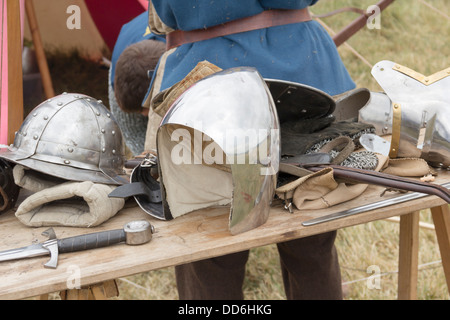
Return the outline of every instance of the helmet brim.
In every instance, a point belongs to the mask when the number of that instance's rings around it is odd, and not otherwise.
[[[25,167],[45,174],[52,173],[51,175],[63,179],[73,181],[91,181],[95,183],[99,183],[113,185],[120,185],[128,183],[127,179],[118,175],[114,172],[105,172],[105,170],[98,171],[82,169],[68,166],[63,166],[49,162],[38,160],[28,156],[19,150],[0,149],[0,158],[2,158],[17,164],[23,165]]]

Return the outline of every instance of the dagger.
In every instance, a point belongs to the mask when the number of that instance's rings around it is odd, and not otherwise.
[[[53,228],[47,229],[42,234],[50,239],[43,242],[20,248],[13,249],[0,252],[0,262],[46,255],[50,255],[50,260],[43,266],[49,268],[56,268],[58,263],[58,258],[59,254],[99,248],[121,243],[124,242],[129,245],[138,245],[146,243],[150,241],[154,232],[154,228],[147,220],[135,220],[124,225],[123,229],[110,230],[82,235],[61,239],[57,239]]]

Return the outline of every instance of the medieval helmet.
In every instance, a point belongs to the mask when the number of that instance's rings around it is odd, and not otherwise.
[[[12,162],[49,175],[73,181],[92,181],[98,183],[117,185],[128,182],[120,176],[123,172],[124,156],[124,145],[121,131],[112,115],[100,101],[86,95],[74,93],[64,93],[45,101],[33,109],[23,122],[15,137],[14,144],[5,149],[0,150],[0,157]]]
[[[248,67],[241,67],[220,71],[198,81],[180,95],[163,118],[157,132],[157,140],[158,166],[162,201],[165,219],[171,219],[199,209],[219,205],[231,205],[229,223],[230,233],[235,234],[252,229],[262,224],[267,220],[275,189],[280,156],[279,121],[274,102],[266,83],[256,69]]]
[[[377,63],[372,70],[372,74],[378,83],[383,89],[385,93],[372,93],[370,101],[359,113],[359,121],[373,124],[377,130],[377,134],[392,134],[389,154],[390,158],[403,157],[421,157],[432,165],[450,167],[450,132],[448,125],[450,118],[450,103],[448,97],[450,86],[450,67],[428,77],[406,67],[393,62],[385,60]]]

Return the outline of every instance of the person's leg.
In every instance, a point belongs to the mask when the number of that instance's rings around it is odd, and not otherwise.
[[[243,300],[243,292],[242,287],[245,274],[245,267],[249,255],[249,251],[244,251],[236,253],[177,266],[175,268],[177,287],[180,300]]]
[[[304,299],[317,300],[322,299],[327,300],[343,298],[340,268],[337,253],[334,244],[337,232],[331,232],[280,243],[277,245],[280,255],[280,261],[286,295],[288,299]]]

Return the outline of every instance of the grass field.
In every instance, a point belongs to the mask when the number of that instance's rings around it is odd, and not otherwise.
[[[390,60],[411,68],[427,76],[450,66],[450,0],[397,0],[381,14],[380,29],[362,29],[345,44],[339,47],[339,52],[351,75],[359,87],[365,87],[376,91],[380,90],[370,73],[372,65],[382,60]],[[387,299],[397,299],[397,291],[399,223],[389,221],[378,221],[366,224],[339,230],[336,245],[340,258],[345,296],[346,300]],[[274,245],[251,249],[250,260],[247,267],[244,291],[245,299],[285,299],[279,266],[277,249]],[[418,299],[450,299],[445,281],[434,231],[425,227],[420,229],[420,238]],[[163,269],[128,277],[118,280],[120,295],[115,299],[177,299],[173,268]],[[377,2],[372,0],[322,0],[311,9],[315,15],[326,13],[339,8],[351,6],[365,9]],[[358,16],[354,13],[343,13],[338,15],[320,19],[331,34],[338,31]],[[378,288],[370,288],[368,278],[372,273],[368,272],[369,266],[376,266],[381,273]],[[431,214],[424,210],[421,214],[421,222],[432,224]],[[68,87],[57,92],[72,90]]]

